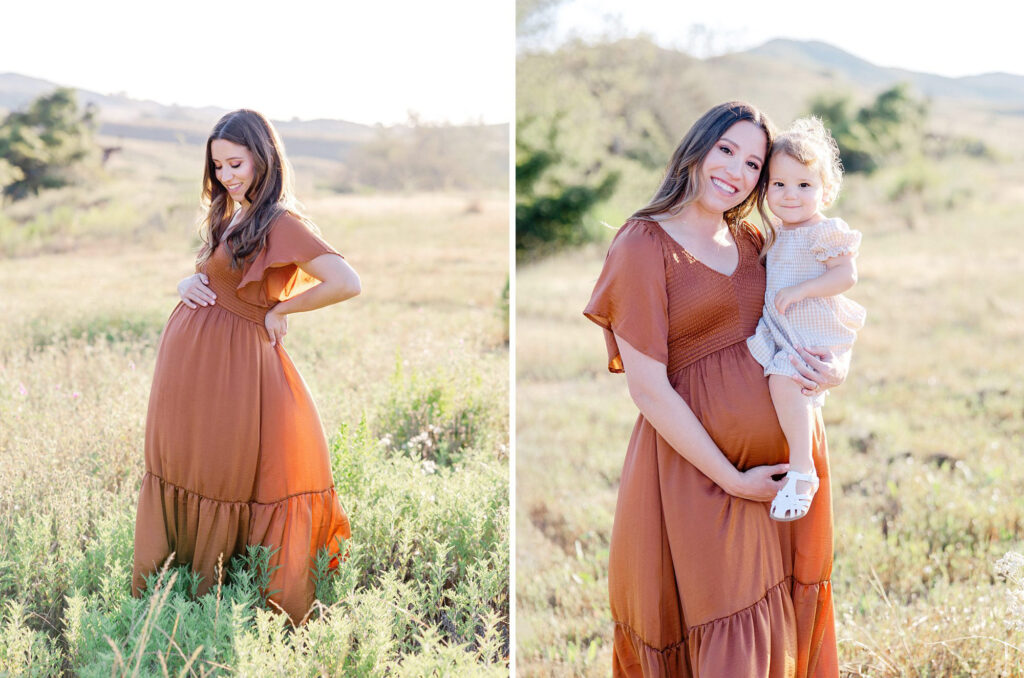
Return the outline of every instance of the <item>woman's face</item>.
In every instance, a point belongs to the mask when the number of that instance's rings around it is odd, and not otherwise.
[[[232,199],[241,204],[247,204],[246,193],[252,184],[255,176],[255,166],[252,153],[244,146],[222,139],[214,139],[211,144],[211,157],[216,170],[216,178],[225,187]]]
[[[701,166],[700,173],[703,189],[699,201],[702,207],[710,212],[723,213],[743,202],[757,186],[767,149],[767,135],[756,123],[744,120],[733,124],[712,147]]]

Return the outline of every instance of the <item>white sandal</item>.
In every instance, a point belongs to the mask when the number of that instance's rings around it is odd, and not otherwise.
[[[787,482],[780,490],[772,502],[770,510],[770,517],[775,520],[785,522],[792,521],[802,518],[808,513],[812,499],[819,486],[819,480],[816,474],[791,471],[786,474]],[[810,493],[797,493],[796,484],[801,481],[811,483],[811,489]]]

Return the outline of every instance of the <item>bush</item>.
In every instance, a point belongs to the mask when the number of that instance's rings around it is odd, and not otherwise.
[[[844,170],[848,173],[872,173],[885,162],[895,157],[919,155],[925,143],[924,125],[927,115],[927,105],[912,96],[907,85],[899,84],[879,94],[871,104],[854,111],[849,96],[820,95],[811,102],[811,114],[820,117],[835,139],[840,149]]]
[[[0,126],[0,179],[4,179],[3,196],[16,200],[38,194],[42,189],[60,187],[70,183],[74,166],[93,155],[92,134],[96,110],[90,107],[83,113],[79,113],[75,92],[69,88],[59,88],[52,93],[35,99],[25,112],[11,112]]]
[[[400,365],[393,374],[387,400],[379,409],[381,413],[374,426],[375,435],[382,441],[388,454],[401,454],[415,460],[448,467],[462,460],[467,450],[483,443],[486,432],[493,424],[491,413],[494,409],[480,392],[479,378],[457,383],[449,377],[414,374],[407,376]]]
[[[518,260],[539,256],[564,247],[576,245],[595,239],[592,232],[583,227],[582,219],[595,205],[611,196],[618,182],[618,173],[607,173],[596,185],[568,184],[556,179],[549,179],[543,184],[542,179],[548,170],[565,160],[556,149],[557,131],[553,124],[548,136],[550,150],[534,148],[517,139],[516,188],[517,193],[516,212],[516,252]]]

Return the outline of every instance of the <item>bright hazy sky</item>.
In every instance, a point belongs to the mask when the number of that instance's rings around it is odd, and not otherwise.
[[[223,2],[212,0],[19,0],[3,3],[0,72],[12,72],[108,94],[122,92],[134,98],[191,106],[250,107],[278,119],[327,117],[369,124],[406,122],[410,109],[427,121],[509,123],[514,105],[514,4],[509,0],[294,0]]]
[[[707,42],[689,40],[691,26],[702,23],[711,32],[711,53],[744,50],[776,37],[825,41],[879,66],[896,67],[954,77],[998,71],[1024,75],[1024,59],[1018,3],[992,0],[976,0],[948,4],[902,2],[898,0],[849,0],[842,2],[777,0],[773,2],[738,0],[730,2],[672,2],[664,0],[569,0],[558,9],[556,35],[565,36],[575,29],[585,36],[605,33],[632,35],[641,30],[652,35],[658,43],[706,56]]]

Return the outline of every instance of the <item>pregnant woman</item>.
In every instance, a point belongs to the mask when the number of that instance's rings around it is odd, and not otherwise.
[[[771,230],[764,236],[742,218],[756,206],[762,214],[772,133],[768,118],[748,104],[732,102],[713,107],[694,124],[674,152],[662,184],[649,205],[635,213],[615,236],[585,315],[604,328],[611,372],[625,372],[629,392],[640,411],[624,462],[610,547],[609,584],[615,632],[613,675],[736,678],[838,677],[838,666],[831,591],[832,513],[824,430],[818,413],[813,434],[813,457],[822,483],[808,515],[800,521],[780,524],[769,517],[769,506],[787,470],[787,442],[778,423],[763,368],[749,353],[746,342],[757,326],[764,301],[766,275],[760,256]],[[828,363],[820,351],[801,349],[797,379],[807,395],[842,382],[847,366]]]
[[[133,594],[141,595],[147,575],[159,569],[173,552],[175,563],[188,563],[202,577],[198,593],[205,593],[216,580],[217,562],[245,552],[249,544],[271,548],[269,599],[298,624],[312,605],[315,585],[311,571],[317,551],[326,547],[336,568],[342,540],[351,537],[348,518],[336,496],[321,422],[309,392],[283,346],[288,314],[317,309],[358,295],[361,285],[356,273],[297,210],[291,193],[290,170],[277,134],[267,119],[250,109],[226,114],[215,126],[207,142],[202,196],[207,209],[200,231],[204,242],[197,259],[197,272],[178,285],[181,301],[171,314],[160,341],[150,398],[145,439],[145,472],[139,498],[135,536]]]

